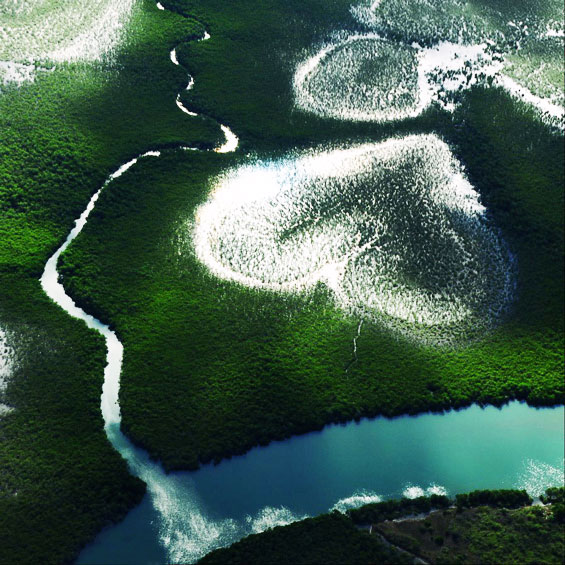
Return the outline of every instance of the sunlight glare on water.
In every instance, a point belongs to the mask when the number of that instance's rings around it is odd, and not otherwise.
[[[244,536],[299,519],[334,510],[342,511],[384,499],[436,494],[450,495],[486,488],[525,488],[534,496],[549,486],[562,485],[563,437],[563,408],[536,409],[514,401],[501,409],[473,406],[462,411],[390,419],[380,418],[342,425],[328,426],[322,431],[271,444],[217,465],[207,465],[195,472],[167,474],[143,452],[133,447],[123,435],[112,441],[129,462],[134,472],[147,482],[149,491],[144,503],[129,514],[125,521],[101,533],[97,541],[80,556],[78,563],[108,563],[193,562],[213,548],[227,546]]]
[[[10,82],[19,84],[34,79],[36,62],[49,63],[58,63],[72,61],[98,61],[104,57],[109,56],[124,37],[125,27],[137,0],[67,0],[63,1],[43,0],[11,0],[0,3],[0,84]]]
[[[365,316],[401,334],[425,343],[453,343],[494,326],[513,296],[513,258],[490,221],[476,191],[470,185],[448,146],[435,135],[417,135],[349,148],[298,154],[279,160],[258,162],[236,168],[214,180],[209,200],[196,211],[193,241],[197,256],[216,276],[255,288],[302,293],[321,281],[331,288],[337,305],[346,312]]]
[[[335,503],[331,509],[343,513],[350,509],[358,508],[365,505],[381,502],[382,498],[374,492],[362,490],[363,491],[356,492],[352,495],[341,499]]]

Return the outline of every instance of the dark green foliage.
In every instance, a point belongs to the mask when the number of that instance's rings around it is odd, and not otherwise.
[[[549,518],[547,509],[535,506],[528,506],[513,510],[502,509],[488,506],[482,506],[478,508],[458,510],[452,509],[445,511],[432,513],[425,519],[429,526],[422,529],[420,521],[382,522],[375,527],[388,541],[419,556],[430,563],[446,565],[463,564],[551,564],[560,565],[563,561],[563,554],[565,546],[565,531],[562,525]]]
[[[104,527],[122,519],[144,494],[146,485],[129,474],[126,464],[107,441],[99,408],[106,349],[102,338],[46,299],[38,280],[49,255],[61,244],[93,193],[119,164],[150,147],[189,143],[211,148],[222,136],[214,121],[184,117],[174,105],[174,95],[186,82],[186,75],[169,62],[168,49],[183,38],[200,37],[202,26],[156,10],[154,2],[146,0],[137,24],[144,37],[134,36],[119,57],[118,70],[102,65],[59,65],[56,71],[40,75],[35,82],[13,90],[3,86],[0,102],[0,328],[8,332],[9,342],[16,354],[13,374],[0,401],[15,409],[0,419],[0,563],[70,563],[83,545]]]
[[[206,198],[210,178],[232,165],[248,161],[244,150],[240,155],[178,154],[143,163],[106,189],[85,231],[62,259],[66,288],[85,308],[115,326],[126,347],[121,399],[125,428],[132,439],[162,461],[166,468],[195,468],[200,463],[243,452],[253,446],[363,416],[410,414],[463,407],[473,402],[500,405],[513,398],[543,405],[563,402],[563,146],[562,139],[502,92],[476,89],[465,98],[462,110],[453,117],[431,109],[418,119],[388,125],[350,124],[314,118],[293,109],[290,85],[295,60],[304,50],[339,26],[350,26],[349,2],[235,2],[176,1],[177,9],[201,16],[213,35],[208,42],[190,43],[178,51],[179,59],[195,73],[196,81],[189,103],[229,124],[241,138],[243,148],[254,149],[267,158],[291,147],[372,139],[411,132],[437,132],[451,143],[515,254],[518,267],[517,297],[502,325],[484,338],[458,350],[418,347],[396,338],[367,320],[357,343],[357,362],[352,364],[352,341],[359,323],[336,309],[322,284],[305,298],[250,290],[210,277],[191,253],[190,230],[195,207]]]
[[[561,503],[565,503],[565,487],[551,487],[546,490],[545,495],[540,496],[541,501],[545,504]]]
[[[503,508],[518,508],[532,504],[532,499],[525,490],[479,490],[464,494],[457,495],[456,504],[458,508],[470,508],[487,505],[492,507]]]
[[[292,81],[296,63],[339,31],[358,31],[359,27],[350,14],[351,0],[264,0],[259,3],[252,0],[237,0],[230,2],[219,0],[176,0],[164,3],[181,13],[196,17],[205,24],[212,36],[210,41],[200,44],[186,44],[178,53],[197,78],[194,89],[182,95],[189,105],[228,124],[240,137],[242,149],[247,151],[266,150],[272,151],[299,146],[311,146],[329,140],[346,143],[355,138],[382,138],[399,132],[419,129],[423,123],[430,128],[450,121],[448,117],[435,111],[429,111],[421,118],[398,124],[355,124],[328,119],[322,119],[295,109]]]
[[[546,495],[539,497],[544,504],[550,504],[553,519],[560,524],[565,524],[565,487],[553,487],[546,490]]]
[[[447,497],[436,496],[427,498],[394,500],[368,505],[348,512],[347,516],[334,513],[306,520],[248,537],[228,548],[214,551],[199,562],[205,564],[244,563],[248,565],[267,563],[414,563],[414,556],[420,556],[429,562],[447,565],[477,563],[490,564],[543,563],[559,565],[562,561],[565,538],[565,530],[553,520],[548,520],[547,509],[529,506],[531,500],[520,491],[476,491],[465,495],[457,495],[455,500],[469,499],[485,501],[480,508],[448,509],[451,502]],[[563,496],[556,489],[549,489],[546,498]],[[353,524],[372,525],[371,532],[355,528]],[[500,509],[503,500],[505,506],[515,503],[517,510]],[[415,513],[427,512],[426,518],[411,518]]]
[[[350,509],[347,513],[354,523],[361,525],[371,524],[387,520],[392,520],[406,515],[426,513],[435,510],[447,508],[450,506],[451,502],[447,496],[437,495],[432,495],[429,497],[419,497],[415,499],[409,499],[405,498],[398,500],[389,500],[381,502],[369,504],[356,509]]]
[[[501,404],[512,397],[540,405],[563,402],[563,141],[503,93],[476,89],[465,97],[463,109],[453,117],[432,109],[417,119],[389,125],[349,124],[319,119],[294,110],[290,82],[296,59],[335,30],[351,28],[350,0],[235,0],[174,0],[166,5],[202,19],[213,39],[178,47],[179,59],[195,74],[195,89],[182,95],[187,104],[230,125],[242,140],[242,156],[177,153],[144,162],[105,190],[85,231],[63,258],[65,284],[86,310],[111,323],[126,344],[121,397],[125,430],[169,468],[188,468],[285,437],[365,415],[412,413],[464,406],[472,402]],[[49,255],[62,242],[91,195],[120,164],[148,148],[190,145],[210,149],[222,139],[216,123],[206,118],[190,118],[178,112],[173,99],[186,82],[186,72],[171,65],[167,53],[178,41],[202,36],[202,25],[156,9],[153,1],[144,0],[145,15],[137,26],[139,37],[119,57],[120,71],[68,65],[0,98],[0,324],[16,337],[14,345],[23,352],[5,400],[17,409],[0,421],[0,562],[66,562],[103,526],[121,517],[140,497],[143,490],[105,439],[99,407],[104,357],[103,341],[46,300],[37,280]],[[519,277],[517,301],[504,324],[484,340],[458,351],[415,348],[366,323],[358,343],[358,362],[351,365],[351,342],[359,323],[337,312],[323,287],[300,299],[251,291],[211,278],[191,255],[188,224],[195,208],[206,196],[209,177],[245,158],[245,151],[263,151],[266,156],[288,148],[382,138],[397,134],[436,131],[452,144],[517,257]]]
[[[216,564],[220,565],[236,564],[257,565],[262,564],[315,565],[370,564],[412,564],[413,558],[386,545],[377,538],[357,529],[348,518],[335,512],[329,515],[324,515],[270,530],[258,535],[252,535],[234,544],[230,548],[217,550],[204,557],[199,563],[209,565]]]
[[[36,290],[37,282],[20,277],[4,275],[1,280],[10,291],[9,297],[4,297],[0,311],[2,324],[19,346],[16,369],[8,388],[6,400],[15,410],[0,420],[0,563],[68,563],[87,540],[102,528],[123,518],[133,505],[139,503],[145,491],[145,484],[129,475],[125,462],[112,449],[105,436],[99,407],[105,357],[103,341],[90,333],[82,323],[72,319],[53,305]]]
[[[565,524],[565,504],[561,503],[552,503],[552,517],[554,521],[560,524]]]

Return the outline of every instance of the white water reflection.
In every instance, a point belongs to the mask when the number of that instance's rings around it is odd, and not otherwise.
[[[269,522],[269,513],[244,527],[230,520],[210,521],[201,513],[197,495],[190,480],[183,480],[165,474],[158,464],[150,460],[146,452],[133,446],[120,430],[121,416],[119,401],[120,379],[123,360],[123,346],[114,331],[76,305],[59,280],[58,265],[59,258],[83,229],[101,194],[108,186],[143,159],[161,157],[161,150],[150,150],[126,162],[111,174],[90,200],[63,243],[48,260],[40,280],[44,292],[71,316],[83,320],[87,326],[101,334],[106,341],[107,355],[101,399],[101,411],[107,436],[112,445],[126,460],[132,473],[146,483],[153,507],[159,516],[160,522],[159,540],[167,552],[168,560],[175,562],[194,561],[212,549],[226,544],[226,540],[235,540]],[[220,124],[227,141],[215,151],[222,153],[234,151],[238,148],[238,138],[228,127]],[[180,65],[174,48],[169,55],[174,65]],[[184,108],[177,97],[179,108],[190,115],[195,115]],[[192,87],[194,81],[190,76],[187,89]],[[184,150],[198,150],[192,147],[180,147]],[[202,40],[210,38],[209,34],[205,33]]]
[[[342,511],[384,499],[437,494],[455,494],[483,488],[526,488],[534,496],[547,487],[562,484],[562,474],[555,472],[563,458],[563,407],[538,410],[516,402],[501,409],[472,407],[459,412],[375,420],[325,428],[322,432],[309,434],[253,450],[216,466],[208,465],[196,472],[163,473],[160,467],[132,447],[123,436],[119,448],[138,475],[149,483],[149,493],[145,503],[130,513],[124,522],[102,533],[96,542],[81,555],[80,563],[105,563],[190,562],[214,548],[228,545],[243,536],[302,518],[334,510]]]
[[[159,464],[150,460],[146,452],[132,445],[120,430],[119,423],[107,424],[106,430],[108,437],[114,447],[128,462],[131,472],[146,483],[152,505],[159,518],[158,534],[160,543],[165,549],[169,560],[174,563],[195,561],[211,550],[224,545],[226,541],[239,539],[242,535],[235,521],[228,519],[216,521],[211,521],[205,518],[201,511],[201,505],[193,482],[188,476],[167,475]]]
[[[402,493],[402,497],[409,499],[414,499],[425,496],[438,495],[447,496],[448,494],[447,489],[441,485],[433,484],[426,488],[415,485],[407,485],[404,489]]]
[[[225,142],[221,146],[216,148],[214,151],[218,153],[230,153],[236,151],[239,145],[239,139],[227,125],[219,124],[222,132],[225,138]],[[182,112],[190,116],[195,117],[199,115],[198,113],[187,108],[182,101],[179,93],[176,98],[176,105]],[[172,63],[177,66],[180,66],[175,47],[170,53],[170,58]],[[192,90],[194,86],[194,78],[189,74],[187,86],[185,88],[186,91]],[[210,34],[205,31],[202,38],[198,41],[206,41],[210,39]],[[185,150],[191,150],[194,148],[186,147]],[[164,9],[162,6],[158,9]]]
[[[46,293],[70,315],[80,319],[104,336],[108,350],[101,402],[101,409],[109,441],[127,461],[132,472],[147,483],[151,510],[151,520],[155,520],[158,531],[157,539],[145,539],[144,543],[158,545],[166,551],[166,560],[173,562],[192,562],[214,548],[227,545],[248,533],[260,531],[273,525],[290,522],[307,514],[303,509],[292,510],[295,505],[264,501],[264,490],[259,493],[260,503],[249,502],[244,514],[233,511],[235,517],[219,516],[217,504],[214,511],[210,511],[208,501],[212,499],[214,492],[223,496],[228,493],[237,494],[237,489],[231,488],[227,481],[223,483],[215,477],[212,490],[199,490],[203,475],[184,473],[166,475],[158,464],[150,460],[145,452],[134,447],[120,430],[121,417],[119,403],[120,374],[123,358],[123,347],[115,333],[108,327],[78,307],[67,294],[58,280],[57,265],[60,256],[83,229],[103,189],[130,168],[141,158],[156,158],[161,154],[157,151],[150,151],[136,159],[127,162],[116,171],[92,198],[64,243],[48,261],[41,279],[41,283]],[[330,508],[332,503],[345,505],[360,502],[365,495],[356,494],[348,497],[341,492],[328,502],[326,494],[322,497],[325,501],[322,510]],[[224,125],[225,143],[218,151],[234,150],[237,146],[237,137]],[[270,480],[275,478],[275,473],[261,472],[260,476],[272,487]],[[284,496],[296,494],[285,484],[282,489]],[[327,482],[317,481],[320,493],[327,486]],[[312,488],[297,492],[298,497],[316,490]],[[310,478],[307,471],[299,475],[309,484]],[[95,562],[116,562],[110,556],[107,560],[97,558]],[[226,483],[228,489],[223,495],[218,487]],[[172,52],[171,60],[177,64],[176,52]],[[351,483],[340,478],[341,487]],[[115,548],[115,544],[110,544],[107,555]],[[201,498],[202,492],[206,492],[206,504]],[[286,469],[284,465],[277,463],[277,469]],[[368,494],[374,501],[380,495]],[[396,474],[403,470],[399,464]],[[250,483],[259,486],[260,480]],[[313,508],[320,508],[318,500]],[[220,500],[220,505],[224,507],[225,500]],[[341,463],[347,462],[348,458],[344,457]],[[130,547],[131,553],[135,552],[136,548]],[[247,473],[244,479],[249,484]],[[141,552],[146,549],[140,544]],[[392,453],[390,447],[385,452]]]
[[[532,497],[538,497],[544,493],[548,485],[561,486],[565,486],[565,472],[562,460],[557,460],[554,465],[538,460],[528,458],[523,464],[523,468],[520,472],[516,484],[516,488],[523,489],[527,491]]]
[[[160,151],[149,151],[127,162],[110,175],[102,187],[94,194],[65,241],[49,259],[40,280],[44,292],[71,316],[83,320],[88,327],[100,333],[106,340],[107,356],[101,400],[101,409],[107,436],[112,445],[127,461],[131,472],[145,482],[154,508],[160,519],[160,542],[167,550],[168,559],[173,562],[194,561],[212,549],[224,545],[230,540],[235,541],[251,530],[242,528],[230,520],[212,522],[206,519],[201,512],[198,497],[191,481],[165,474],[160,465],[150,460],[146,452],[133,446],[120,430],[121,417],[119,401],[120,379],[123,360],[123,346],[113,330],[76,305],[59,280],[57,268],[59,258],[83,229],[103,190],[113,181],[121,176],[141,159],[160,157]]]
[[[106,428],[121,421],[120,409],[118,400],[123,353],[123,347],[116,335],[110,328],[77,306],[70,296],[66,292],[59,279],[57,268],[59,258],[83,229],[102,191],[106,188],[108,184],[122,175],[142,158],[160,156],[159,152],[151,151],[129,161],[124,164],[111,174],[103,185],[91,198],[87,206],[79,218],[75,222],[75,226],[71,231],[64,242],[48,260],[44,269],[40,282],[45,293],[71,316],[83,320],[88,327],[95,330],[105,338],[107,349],[107,364],[105,370],[103,388],[101,399],[101,408]]]
[[[350,496],[338,500],[331,508],[332,511],[335,510],[344,514],[347,510],[358,508],[368,504],[378,503],[382,501],[381,496],[371,491],[362,490]]]
[[[201,499],[191,473],[176,473],[166,474],[158,463],[150,460],[146,452],[134,446],[120,430],[119,423],[113,423],[106,426],[107,436],[112,444],[128,462],[130,471],[146,483],[152,506],[158,518],[157,531],[159,544],[164,548],[169,562],[176,563],[194,562],[213,549],[226,546],[249,534],[261,532],[278,525],[285,525],[307,516],[295,514],[287,508],[266,506],[255,513],[239,520],[230,518],[210,519],[205,510],[205,504]]]
[[[284,526],[292,523],[296,521],[304,519],[308,517],[307,515],[297,515],[287,508],[283,506],[284,507],[275,508],[267,506],[258,512],[256,516],[254,517],[248,515],[246,518],[246,523],[248,526],[251,533],[255,534],[260,533],[278,526]]]
[[[216,152],[221,153],[229,153],[233,152],[238,148],[239,142],[238,138],[228,126],[221,124],[220,126],[226,140],[225,143],[215,150]]]
[[[266,161],[238,167],[215,179],[209,200],[195,212],[194,247],[198,258],[218,277],[256,288],[287,292],[304,292],[323,281],[332,291],[337,305],[346,312],[369,319],[418,342],[439,344],[460,343],[493,327],[513,296],[513,261],[502,239],[488,220],[485,208],[446,144],[434,135],[418,135],[343,149],[307,152],[274,161]]]

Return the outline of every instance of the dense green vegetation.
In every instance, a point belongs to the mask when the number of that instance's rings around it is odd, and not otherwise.
[[[348,510],[347,514],[356,525],[364,525],[393,520],[404,516],[428,513],[432,511],[445,509],[451,506],[453,502],[447,496],[433,494],[429,497],[423,496],[414,499],[404,498],[397,500],[389,500],[365,505],[359,508]],[[456,495],[455,504],[458,509],[486,506],[511,509],[531,505],[533,501],[525,490],[501,489],[503,490],[478,490],[463,494]],[[551,503],[559,501],[559,489],[548,489],[546,501]]]
[[[124,428],[133,440],[163,462],[166,468],[196,468],[199,463],[246,451],[252,446],[319,428],[328,423],[381,414],[388,416],[465,406],[472,402],[502,404],[512,398],[539,405],[563,402],[563,137],[542,124],[531,110],[516,103],[501,91],[478,88],[467,94],[459,111],[453,116],[431,109],[419,118],[390,125],[350,124],[316,118],[294,110],[290,84],[295,61],[311,46],[337,28],[353,26],[346,1],[324,2],[250,2],[178,2],[175,8],[201,17],[213,36],[208,42],[186,44],[178,53],[180,61],[196,75],[195,89],[184,94],[190,105],[227,123],[241,138],[243,152],[233,155],[181,153],[143,162],[107,188],[85,230],[62,260],[66,288],[81,304],[117,329],[126,351],[121,394]],[[366,322],[357,343],[357,362],[352,364],[352,342],[359,320],[348,318],[336,309],[322,284],[306,298],[254,291],[215,279],[196,261],[191,251],[190,228],[195,207],[205,199],[211,177],[247,158],[246,151],[269,157],[285,149],[318,144],[381,139],[393,134],[435,131],[450,142],[514,252],[518,267],[517,298],[503,324],[483,339],[460,349],[417,348]]]
[[[525,490],[478,490],[465,494],[457,495],[456,500],[456,504],[458,508],[471,508],[485,505],[500,508],[517,508],[532,504],[532,499]]]
[[[397,500],[388,500],[376,503],[367,504],[361,507],[349,510],[347,514],[356,525],[366,525],[379,522],[386,520],[393,520],[407,515],[425,513],[435,510],[447,508],[451,505],[451,501],[447,496],[439,495],[432,495],[429,497],[423,496],[412,499],[404,498]]]
[[[125,431],[169,468],[191,468],[271,441],[354,418],[460,407],[473,402],[500,404],[513,397],[538,405],[563,402],[563,140],[502,92],[477,89],[466,95],[462,109],[453,117],[432,108],[418,119],[383,126],[346,124],[308,116],[293,109],[290,81],[296,59],[334,30],[353,27],[347,0],[236,0],[177,0],[164,3],[182,13],[198,16],[213,36],[207,43],[188,42],[178,49],[179,58],[196,77],[195,89],[182,95],[188,106],[230,125],[242,140],[240,155],[174,152],[141,163],[105,190],[84,232],[63,259],[65,286],[85,309],[113,325],[126,346],[121,398]],[[16,367],[3,401],[16,409],[0,420],[0,562],[67,563],[100,528],[121,518],[143,496],[143,484],[129,476],[125,464],[106,441],[99,405],[104,363],[104,341],[45,299],[38,280],[48,257],[63,240],[90,196],[120,164],[148,148],[173,148],[182,143],[208,149],[223,139],[214,120],[203,117],[191,118],[179,112],[173,99],[186,82],[186,72],[171,65],[168,52],[178,41],[202,36],[201,24],[156,9],[153,1],[142,0],[143,9],[127,47],[118,55],[118,66],[66,64],[17,89],[3,86],[0,103],[0,326],[7,330],[16,353]],[[436,131],[452,144],[516,255],[519,269],[517,301],[504,324],[487,338],[464,349],[442,350],[414,347],[367,323],[358,342],[358,361],[352,365],[351,342],[359,324],[336,310],[322,285],[305,298],[251,291],[212,278],[192,256],[188,232],[194,208],[206,197],[209,179],[253,151],[270,157],[277,151],[319,144],[382,139],[394,134]],[[367,556],[385,549],[365,539],[353,542]],[[353,529],[338,516],[326,524],[341,532]]]
[[[69,318],[52,306],[34,287],[39,283],[28,281],[22,276],[2,275],[1,282],[9,291],[9,300],[4,296],[1,321],[11,329],[10,337],[16,337],[19,348],[18,365],[7,391],[7,402],[16,409],[0,419],[0,563],[59,563],[69,561],[79,548],[101,528],[120,519],[140,500],[145,490],[144,484],[128,474],[125,463],[110,447],[102,430],[99,403],[105,354],[102,340],[90,335],[80,322]]]
[[[131,35],[115,66],[75,64],[61,65],[54,71],[38,75],[36,82],[16,87],[2,86],[0,100],[0,327],[7,332],[10,346],[15,350],[14,368],[7,389],[0,400],[15,409],[0,419],[0,563],[67,563],[101,528],[122,518],[144,496],[144,484],[129,475],[125,463],[106,440],[99,404],[105,361],[104,340],[50,302],[41,289],[38,279],[50,254],[60,245],[92,194],[119,164],[149,147],[188,143],[211,147],[221,139],[221,133],[211,120],[189,118],[180,114],[174,103],[174,94],[186,83],[186,76],[170,64],[167,50],[180,39],[201,36],[201,25],[157,10],[153,2],[145,1],[135,26],[144,33]]]
[[[565,487],[553,487],[546,490],[546,495],[541,497],[542,502],[545,504],[551,504],[553,516],[555,520],[563,524],[565,523]]]
[[[262,563],[381,563],[413,562],[416,555],[431,563],[445,564],[470,563],[500,564],[505,563],[538,563],[561,564],[565,545],[565,532],[556,515],[555,500],[564,495],[562,489],[548,489],[546,499],[552,503],[547,507],[531,506],[531,499],[522,491],[477,491],[456,496],[458,508],[448,507],[453,502],[444,497],[393,500],[370,505],[349,511],[347,517],[336,512],[270,530],[261,534],[247,537],[229,548],[217,550],[202,559],[199,563],[245,563],[251,565]],[[471,500],[478,505],[471,509],[459,507],[459,500]],[[352,524],[371,525],[371,529],[356,529]],[[411,516],[425,512],[425,517]],[[382,552],[386,549],[389,553],[388,557]]]
[[[565,535],[562,524],[553,518],[552,508],[533,506],[524,507],[512,510],[488,506],[480,506],[473,509],[456,510],[452,509],[441,512],[434,512],[422,520],[411,520],[378,524],[376,528],[388,541],[432,563],[449,565],[458,563],[519,564],[539,563],[556,564],[562,563],[565,546],[564,541]]]
[[[348,518],[334,511],[332,514],[304,520],[284,527],[280,526],[260,534],[252,535],[234,544],[229,548],[216,550],[198,562],[204,565],[253,564],[278,564],[301,565],[330,564],[340,565],[346,563],[354,565],[386,563],[387,565],[410,564],[414,561],[410,556],[387,546],[377,538],[357,529]]]

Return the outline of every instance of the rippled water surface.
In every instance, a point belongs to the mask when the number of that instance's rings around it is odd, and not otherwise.
[[[161,491],[148,494],[141,505],[129,514],[124,522],[103,532],[80,556],[79,563],[143,563],[194,560],[215,547],[226,545],[244,535],[262,530],[267,527],[327,511],[334,507],[341,510],[387,497],[417,496],[425,492],[446,492],[450,494],[483,488],[526,488],[535,496],[547,486],[561,483],[564,452],[563,408],[537,409],[515,402],[501,409],[472,407],[459,412],[375,420],[329,427],[322,431],[276,443],[214,466],[207,466],[197,472],[165,475],[155,465],[153,479],[159,483]]]

